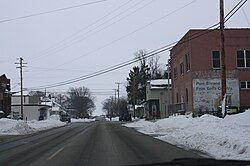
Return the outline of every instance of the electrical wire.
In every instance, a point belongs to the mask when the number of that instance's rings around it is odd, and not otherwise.
[[[31,58],[31,60],[35,60],[41,58],[45,56],[47,56],[43,54],[48,54],[50,50],[52,50],[57,48],[61,45],[60,44],[69,39],[73,38],[80,33],[85,30],[95,25],[101,21],[103,21],[104,19],[105,22],[109,20],[105,20],[106,18],[120,9],[131,2],[133,0],[130,0],[126,2],[109,12],[103,16],[99,18],[93,22],[77,31],[69,35],[63,39],[59,41],[53,45],[49,47],[48,48],[43,50],[41,55],[37,57],[33,58]]]
[[[68,7],[61,8],[48,11],[37,13],[32,14],[18,17],[12,18],[1,20],[0,19],[0,23],[4,23],[13,21],[22,19],[26,19],[28,18],[42,15],[49,14],[57,12],[59,12],[75,8],[78,8],[84,6],[95,4],[100,3],[105,1],[109,1],[107,0],[98,0],[100,1],[95,1],[87,3],[85,3],[81,4]]]
[[[73,62],[81,58],[94,53],[103,49],[117,42],[134,34],[152,25],[157,22],[158,22],[167,17],[179,11],[195,2],[197,0],[194,0],[190,2],[179,8],[172,11],[161,17],[156,19],[145,25],[138,28],[133,31],[126,34],[108,43],[107,43],[104,45],[94,50],[88,52],[71,60],[56,66],[56,67],[53,68],[57,68]]]
[[[117,65],[112,66],[108,68],[86,75],[73,79],[57,83],[44,86],[42,86],[35,88],[29,88],[29,90],[38,89],[51,88],[65,85],[77,82],[91,78],[107,73],[121,68],[129,65],[139,61],[139,58],[134,58],[134,59],[121,63]],[[198,33],[193,35],[189,38],[185,40],[181,41],[174,42],[167,45],[158,49],[154,50],[150,52],[145,55],[145,58],[147,58],[151,57],[160,53],[171,49],[172,47],[173,49],[173,43],[180,45],[195,39],[201,36],[209,33],[217,29],[218,27],[217,28],[205,31],[205,33],[203,30],[203,33],[198,32]],[[239,5],[241,6],[237,8],[236,11],[232,12],[233,8],[229,13],[233,13],[231,15],[227,15],[227,17],[226,21],[228,21],[239,9],[239,8],[243,6],[244,5]],[[209,27],[212,27],[218,25],[218,23],[211,26]]]
[[[225,22],[227,22],[239,9],[248,1],[246,0],[241,4],[237,6],[239,7],[233,9],[235,11],[232,11],[234,12],[227,18],[226,18]],[[238,4],[239,4],[239,3],[238,2]],[[235,10],[234,9],[237,9]]]
[[[131,12],[119,19],[105,26],[97,31],[94,30],[96,30],[102,26],[108,23],[114,19],[118,17],[124,13],[125,13],[129,10],[135,7],[141,3],[145,1],[143,0],[142,0],[138,2],[131,7],[127,9],[123,10],[123,11],[107,20],[104,20],[104,22],[94,28],[87,31],[87,32],[80,36],[74,38],[70,41],[66,43],[59,45],[53,49],[50,50],[40,56],[39,59],[42,58],[49,56],[52,54],[55,54],[64,50],[74,45],[87,39],[92,36],[97,34],[97,33],[101,32],[106,29],[119,22],[130,16],[135,13],[144,8],[154,1],[155,0],[152,0],[148,3],[139,8],[138,8]]]

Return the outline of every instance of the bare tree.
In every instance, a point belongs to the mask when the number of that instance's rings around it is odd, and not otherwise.
[[[90,90],[88,88],[84,87],[79,87],[81,88],[70,88],[69,92],[68,90],[68,96],[69,94],[68,100],[70,104],[71,107],[76,109],[78,112],[78,116],[82,118],[85,118],[90,116],[95,108],[94,99],[94,98],[91,94]]]
[[[163,78],[163,71],[162,66],[159,62],[160,57],[158,56],[160,55],[155,55],[157,56],[152,56],[149,60],[148,64],[149,64],[150,71],[151,77],[151,79]]]
[[[110,117],[114,117],[119,115],[126,114],[128,113],[127,106],[127,99],[123,97],[119,99],[119,104],[116,100],[115,101],[113,96],[110,97],[104,100],[102,110],[103,108],[104,113]],[[119,113],[118,110],[118,103],[119,105]]]
[[[135,57],[140,60],[140,66],[146,66],[147,61],[147,57],[146,56],[147,54],[146,50],[142,50],[142,49],[134,53]]]

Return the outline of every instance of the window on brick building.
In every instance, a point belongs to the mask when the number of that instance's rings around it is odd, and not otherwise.
[[[237,53],[237,67],[244,68],[246,68],[250,67],[250,50],[238,50]]]
[[[186,102],[187,104],[189,99],[188,98],[188,89],[186,87]]]
[[[179,103],[179,95],[180,94],[176,93],[176,103]]]
[[[180,74],[183,75],[184,73],[184,63],[182,63],[184,62],[180,63]]]
[[[250,89],[250,81],[241,81],[240,84],[240,88],[243,89]]]
[[[177,78],[178,76],[178,72],[176,66],[174,69],[174,78]]]
[[[212,63],[214,69],[220,69],[220,64],[221,66],[220,61],[220,52],[218,51],[212,51],[212,61],[213,65]]]
[[[190,70],[190,56],[191,55],[187,54],[185,56],[185,63],[186,67],[185,65],[186,71],[188,71]]]

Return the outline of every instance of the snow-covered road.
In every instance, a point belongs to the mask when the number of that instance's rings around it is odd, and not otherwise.
[[[145,134],[151,135],[159,139],[181,147],[187,149],[191,149],[200,151],[208,154],[218,159],[231,159],[250,160],[250,110],[243,113],[234,115],[227,115],[224,119],[218,118],[214,116],[208,115],[204,115],[197,118],[193,118],[189,116],[185,116],[181,115],[159,120],[155,122],[140,120],[136,122],[125,124],[125,126],[134,128],[141,132]]]

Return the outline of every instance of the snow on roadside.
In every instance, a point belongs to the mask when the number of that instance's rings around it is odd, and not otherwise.
[[[111,121],[115,121],[119,121],[119,117],[113,117]],[[106,121],[110,121],[110,120],[111,119],[106,117],[105,119]]]
[[[92,122],[96,120],[94,119],[86,119],[88,118],[82,119],[76,119],[72,118],[71,121],[71,122],[75,123],[73,122]]]
[[[218,159],[229,159],[250,160],[250,110],[243,113],[234,115],[228,115],[223,119],[209,115],[204,115],[198,118],[193,118],[181,115],[159,120],[155,122],[140,120],[136,122],[130,123],[125,124],[125,126],[134,128],[143,133],[151,135],[157,138],[175,145],[188,149],[192,149],[200,151],[208,154]]]
[[[8,119],[4,118],[0,119],[0,135],[22,135],[32,133],[39,131],[48,129],[52,128],[66,125],[66,123],[59,120],[58,116],[51,116],[49,119],[41,121],[34,120],[26,122],[22,120],[18,120]]]
[[[53,115],[48,118],[48,119],[40,121],[34,120],[28,121],[27,124],[31,127],[35,129],[35,131],[39,131],[49,129],[51,128],[63,126],[67,124],[66,122],[61,122],[60,120],[60,116],[58,115]]]

